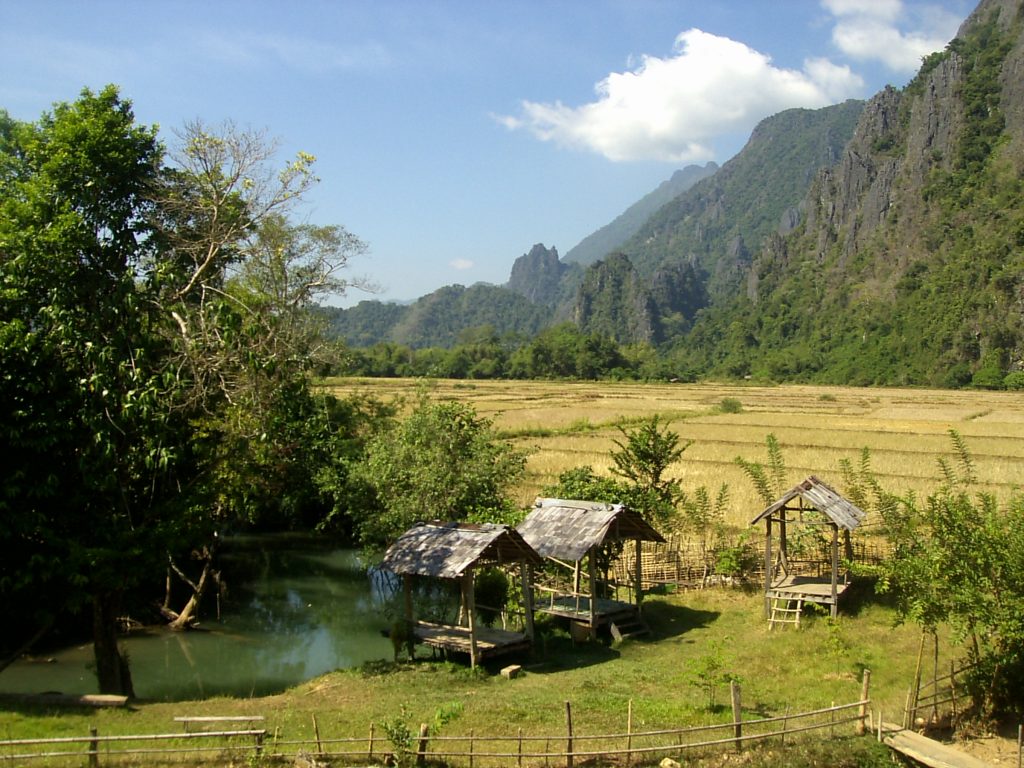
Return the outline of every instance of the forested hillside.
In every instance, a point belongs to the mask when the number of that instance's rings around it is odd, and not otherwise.
[[[746,289],[730,302],[705,313],[690,336],[677,342],[699,369],[719,373],[829,382],[999,387],[1017,380],[1024,362],[1024,78],[1024,41],[1021,34],[1024,11],[1019,0],[985,0],[945,51],[929,56],[916,78],[902,92],[890,88],[871,99],[839,164],[820,173],[805,201],[807,219],[789,237],[773,237],[748,272]]]

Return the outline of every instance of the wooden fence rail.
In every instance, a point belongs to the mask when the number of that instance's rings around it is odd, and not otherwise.
[[[686,727],[641,731],[632,730],[632,702],[629,711],[626,733],[586,734],[574,730],[571,704],[566,702],[566,731],[549,735],[524,735],[520,729],[515,735],[430,735],[425,725],[408,744],[394,744],[370,728],[369,737],[324,738],[314,716],[314,739],[279,740],[276,733],[271,743],[265,745],[266,729],[259,729],[144,735],[100,736],[93,731],[89,736],[0,741],[0,766],[32,760],[87,757],[90,768],[98,768],[101,757],[104,765],[145,754],[171,756],[187,753],[198,755],[213,752],[242,751],[269,758],[307,754],[349,762],[382,763],[390,757],[414,758],[419,765],[429,760],[474,768],[486,763],[493,765],[562,765],[573,768],[575,762],[607,757],[625,760],[627,765],[642,764],[662,755],[731,746],[738,750],[750,743],[778,738],[783,744],[788,736],[826,731],[833,736],[839,727],[856,724],[856,733],[864,734],[870,701],[867,695],[870,677],[866,672],[860,700],[805,712],[747,720],[742,720],[739,685],[733,687],[733,719],[729,722]],[[126,742],[158,742],[171,740],[188,743],[183,746],[110,749],[111,745]],[[85,750],[19,751],[26,747],[65,746],[84,743]],[[197,739],[218,740],[218,746],[199,746]],[[253,738],[253,744],[230,744],[231,739]]]

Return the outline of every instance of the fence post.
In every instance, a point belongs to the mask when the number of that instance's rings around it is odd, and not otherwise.
[[[566,768],[573,768],[573,731],[571,709],[571,705],[569,701],[565,701],[567,735]]]
[[[318,756],[322,756],[323,754],[322,743],[319,729],[316,714],[312,712],[312,721]]]
[[[627,740],[626,763],[626,768],[630,768],[632,753],[632,733],[633,711],[633,700],[629,699],[628,703],[627,722]]]
[[[1018,737],[1017,741],[1018,751],[1017,768],[1022,768],[1022,753],[1024,753],[1024,725],[1018,725]]]
[[[89,754],[88,761],[90,768],[98,768],[99,763],[98,756],[98,742],[96,738],[98,734],[96,727],[90,727],[90,735],[91,739],[89,743]]]
[[[427,723],[421,723],[419,731],[419,739],[417,749],[416,764],[421,767],[425,761],[425,754],[427,750],[428,743],[429,727]]]
[[[254,751],[257,758],[261,757],[263,753],[265,731],[259,731],[255,736],[255,746]]]
[[[517,767],[522,768],[522,729],[523,728],[519,727],[517,733],[517,740],[518,744],[517,749]]]
[[[374,745],[374,724],[372,721],[370,725],[368,748],[368,757],[367,755],[368,762],[372,763],[373,759]]]
[[[730,687],[734,729],[734,736],[736,740],[736,747],[737,751],[742,751],[742,735],[741,712],[741,693],[739,684],[734,680],[730,680]]]
[[[470,728],[469,735],[469,768],[473,768],[474,762],[474,730]]]
[[[864,668],[862,675],[861,703],[859,709],[859,718],[857,723],[856,732],[857,736],[864,736],[866,729],[866,722],[868,711],[868,706],[870,687],[870,680],[871,674],[869,669]]]

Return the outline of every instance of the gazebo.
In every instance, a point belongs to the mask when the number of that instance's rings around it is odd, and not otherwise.
[[[405,617],[411,632],[410,645],[417,641],[445,651],[468,653],[472,667],[485,658],[528,648],[533,641],[533,620],[530,568],[543,564],[543,560],[523,539],[515,529],[505,525],[432,522],[418,524],[407,531],[388,549],[383,558],[383,566],[403,578]],[[474,594],[475,572],[480,567],[518,565],[521,572],[525,614],[525,632],[516,632],[483,626],[478,621]],[[460,621],[455,626],[414,620],[411,581],[413,575],[457,581],[460,585],[461,601]]]
[[[784,494],[752,520],[751,525],[764,521],[766,525],[764,566],[765,572],[765,611],[770,627],[775,623],[799,623],[799,617],[804,601],[829,606],[832,617],[837,615],[838,599],[848,586],[845,576],[840,583],[839,548],[839,533],[842,529],[847,559],[853,559],[850,535],[865,519],[866,513],[815,476],[810,476]],[[827,578],[817,575],[799,575],[792,572],[787,539],[787,527],[794,524],[828,528],[831,538],[830,574]],[[778,551],[773,550],[775,528],[778,532]],[[793,617],[788,619],[778,618],[779,614]]]
[[[549,598],[537,607],[539,611],[565,618],[588,629],[591,637],[596,636],[599,625],[608,624],[615,636],[628,634],[620,631],[625,627],[641,627],[642,578],[641,540],[663,542],[664,538],[640,515],[625,505],[586,501],[538,498],[529,514],[517,529],[527,543],[542,556],[573,570],[573,587],[571,592],[549,590]],[[607,543],[635,541],[634,585],[635,603],[630,603],[599,597],[597,585],[596,553]],[[581,591],[581,565],[585,558],[587,562],[589,588],[585,593]]]

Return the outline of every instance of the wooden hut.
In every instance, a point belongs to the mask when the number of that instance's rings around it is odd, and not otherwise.
[[[445,651],[468,653],[473,667],[485,658],[528,648],[533,641],[533,613],[531,604],[530,569],[543,563],[542,558],[527,544],[516,530],[506,525],[445,523],[420,523],[404,533],[385,553],[382,565],[403,578],[406,620],[411,631],[410,643],[417,641]],[[481,567],[519,565],[523,587],[526,632],[516,632],[483,626],[478,620],[474,595],[475,571]],[[411,581],[413,575],[457,581],[460,586],[462,607],[459,624],[453,625],[416,621],[413,612]]]
[[[517,529],[527,543],[542,556],[573,569],[573,586],[571,592],[550,588],[546,599],[537,602],[537,611],[567,618],[576,625],[583,625],[593,638],[600,625],[608,625],[615,637],[644,630],[640,617],[643,592],[641,541],[663,542],[664,538],[637,513],[624,505],[585,501],[538,498],[529,514]],[[597,553],[607,543],[635,541],[636,554],[633,577],[634,603],[599,597],[597,566]],[[588,588],[585,593],[581,589],[583,559],[587,560]]]
[[[755,525],[764,520],[766,527],[764,564],[765,576],[765,611],[770,627],[777,623],[799,623],[799,616],[805,601],[827,606],[834,618],[837,614],[838,599],[848,586],[846,573],[840,581],[839,536],[842,529],[847,560],[853,559],[850,535],[865,519],[866,513],[815,476],[810,476],[787,492],[779,499],[760,513],[750,524]],[[828,575],[797,574],[791,565],[787,536],[790,525],[820,526],[829,530],[831,547]],[[778,549],[773,548],[777,531]]]

